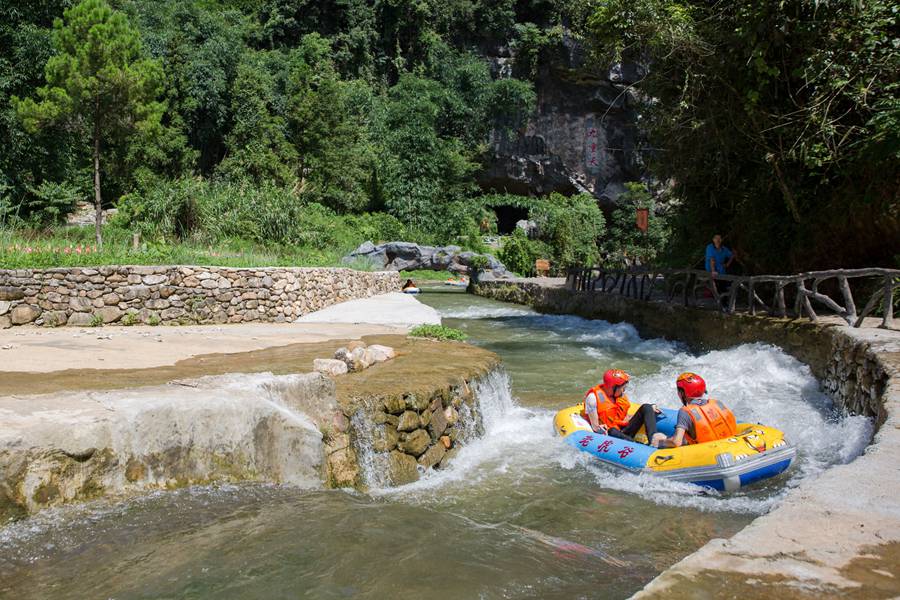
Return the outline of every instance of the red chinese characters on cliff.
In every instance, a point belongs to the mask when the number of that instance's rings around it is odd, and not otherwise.
[[[597,171],[600,166],[600,150],[601,146],[599,129],[594,125],[593,118],[589,118],[585,124],[584,154],[585,166],[588,171]]]

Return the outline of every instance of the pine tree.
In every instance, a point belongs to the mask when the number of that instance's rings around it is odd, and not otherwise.
[[[46,85],[37,90],[39,100],[13,98],[13,102],[26,128],[33,131],[47,124],[59,122],[91,139],[92,146],[96,239],[101,246],[102,200],[100,175],[102,151],[106,145],[126,138],[142,125],[160,120],[164,107],[157,99],[162,89],[163,71],[159,63],[146,57],[143,52],[139,32],[129,24],[124,14],[114,10],[103,0],[84,0],[75,6],[65,11],[63,20],[57,19],[54,23],[53,43],[57,54],[48,59],[45,69]]]

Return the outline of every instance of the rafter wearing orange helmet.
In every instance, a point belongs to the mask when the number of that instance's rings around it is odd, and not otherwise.
[[[637,412],[632,415],[628,415],[631,403],[624,394],[624,390],[631,377],[621,369],[610,369],[604,373],[603,383],[595,386],[586,392],[581,414],[590,424],[593,431],[620,438],[631,439],[644,426],[648,438],[651,442],[656,434],[656,415],[659,411],[655,406],[648,404],[641,405]]]

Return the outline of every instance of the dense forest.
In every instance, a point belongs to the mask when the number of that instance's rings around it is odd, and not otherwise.
[[[752,2],[717,3],[659,0],[115,0],[9,0],[0,10],[0,226],[10,241],[51,239],[79,201],[118,209],[104,230],[108,243],[137,231],[155,247],[192,243],[227,248],[251,244],[289,255],[291,248],[315,248],[335,258],[366,239],[454,243],[484,251],[483,235],[497,232],[497,206],[516,207],[536,223],[536,235],[505,235],[500,255],[515,271],[528,272],[536,257],[551,258],[557,268],[594,261],[618,266],[625,258],[692,265],[713,232],[724,232],[748,270],[774,272],[833,266],[896,266],[900,252],[900,95],[900,40],[896,7],[884,0],[864,3]],[[521,194],[484,184],[478,175],[490,165],[492,140],[523,136],[543,90],[562,77],[584,81],[617,65],[633,65],[642,77],[617,87],[636,102],[642,172],[606,207],[589,193]],[[651,208],[650,229],[645,235],[635,229],[634,208]],[[512,69],[498,70],[488,57],[511,56]],[[575,47],[580,60],[566,62]]]

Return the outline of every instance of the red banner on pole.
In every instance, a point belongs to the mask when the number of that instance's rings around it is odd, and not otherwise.
[[[646,233],[648,229],[649,219],[649,208],[636,208],[636,224],[638,229],[645,233]]]

